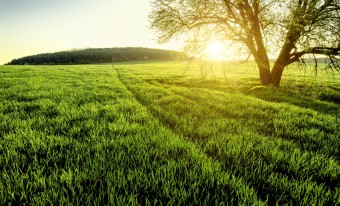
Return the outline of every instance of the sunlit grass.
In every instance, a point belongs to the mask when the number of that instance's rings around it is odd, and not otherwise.
[[[324,72],[316,76],[292,66],[285,72],[281,88],[277,89],[258,86],[257,72],[252,63],[239,65],[215,61],[207,74],[202,78],[201,63],[193,62],[189,68],[186,62],[142,62],[118,63],[111,65],[51,66],[0,66],[0,154],[0,205],[26,204],[41,205],[51,204],[128,205],[168,204],[173,205],[215,205],[219,204],[242,205],[271,205],[275,204],[318,205],[340,205],[340,158],[339,100],[340,95],[339,78]]]

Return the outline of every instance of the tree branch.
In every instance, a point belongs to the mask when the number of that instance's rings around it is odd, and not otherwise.
[[[340,55],[340,47],[335,48],[331,47],[314,47],[298,52],[291,53],[289,56],[290,57],[287,65],[288,65],[294,62],[299,61],[299,60],[303,55],[307,54],[311,54],[315,55],[316,54],[325,55],[329,57],[331,56],[335,56]]]

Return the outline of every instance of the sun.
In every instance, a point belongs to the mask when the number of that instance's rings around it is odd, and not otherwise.
[[[220,41],[215,40],[213,41],[207,45],[206,49],[204,50],[204,54],[205,58],[209,59],[210,60],[226,60],[227,54],[230,53],[224,46],[224,44]]]
[[[219,53],[222,49],[221,43],[218,41],[214,41],[208,45],[207,50],[208,52],[212,54]]]

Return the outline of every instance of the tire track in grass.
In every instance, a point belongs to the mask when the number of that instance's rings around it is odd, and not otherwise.
[[[283,196],[281,204],[285,201],[294,202],[296,201],[301,203],[306,200],[306,199],[302,191],[307,192],[309,187],[314,187],[319,188],[320,192],[316,194],[317,198],[312,198],[316,195],[309,192],[309,194],[307,199],[309,203],[312,199],[317,204],[321,197],[325,198],[326,203],[330,201],[334,200],[323,186],[316,183],[306,177],[301,180],[296,180],[294,175],[289,178],[294,181],[290,183],[287,175],[283,175],[288,171],[274,171],[274,174],[269,174],[272,172],[267,168],[263,167],[262,171],[267,175],[262,175],[262,179],[259,183],[257,180],[259,177],[255,176],[251,170],[245,171],[240,170],[242,175],[246,178],[246,171],[251,178],[247,178],[250,182],[255,181],[250,185],[254,185],[258,190],[261,197],[265,199],[268,196],[273,199],[269,200],[273,203],[279,199],[275,195]],[[163,118],[159,120],[172,129],[176,133],[182,134],[180,128],[179,130],[177,125],[170,121],[166,121],[172,118],[176,119],[176,115],[166,114],[161,114],[162,112],[166,113],[167,112],[160,107],[154,106],[152,105],[155,101],[141,97],[143,96],[137,96],[138,94],[135,84],[131,84],[131,81],[136,81],[140,85],[149,88],[147,91],[142,91],[146,94],[147,92],[151,93],[158,88],[148,83],[144,82],[133,75],[132,77],[125,73],[124,84],[129,83],[128,87],[132,93],[135,93],[135,96],[147,106],[156,117]],[[256,149],[259,153],[253,156],[253,161],[262,160],[259,164],[270,165],[272,160],[276,157],[273,154],[268,160],[268,152],[264,155],[260,152],[261,147],[257,148],[253,148],[250,149]],[[163,94],[154,95],[153,98],[156,99],[159,97],[170,96],[174,94],[170,91],[164,90],[166,91],[158,92]],[[260,138],[256,144],[264,144],[262,136],[256,135]],[[255,170],[259,169],[256,165],[244,165]],[[223,158],[228,158],[228,156],[222,155],[220,159],[223,164]],[[270,196],[273,188],[275,192],[274,196]],[[247,163],[246,157],[239,156]],[[212,156],[216,155],[213,151],[210,155]],[[276,166],[278,166],[282,163],[277,163]],[[288,169],[293,165],[288,165]],[[296,176],[296,171],[292,173]],[[273,187],[280,186],[278,189]],[[238,161],[237,163],[242,163],[242,161]],[[165,115],[170,115],[170,117],[164,116]],[[279,166],[276,170],[280,170]],[[235,143],[240,144],[240,141]],[[273,145],[275,147],[275,141]],[[281,159],[277,159],[278,162]],[[252,143],[251,141],[247,143]]]
[[[185,169],[178,168],[181,176],[186,176],[190,175],[194,178],[198,178],[198,182],[193,184],[200,184],[193,187],[202,190],[199,192],[201,196],[196,198],[203,199],[208,198],[216,199],[215,201],[211,201],[208,205],[213,204],[213,205],[222,203],[229,204],[250,204],[261,205],[265,203],[257,199],[255,191],[244,183],[242,179],[236,177],[225,171],[221,170],[220,163],[213,160],[197,149],[196,145],[192,143],[179,138],[178,135],[162,125],[162,123],[149,112],[148,112],[154,119],[159,124],[160,130],[164,130],[171,135],[168,139],[157,140],[160,148],[154,150],[165,149],[170,150],[168,154],[163,154],[166,156],[158,155],[157,154],[156,161],[168,161],[167,159],[174,155],[175,152],[176,161],[172,163],[181,165],[182,164],[186,165]],[[115,68],[119,80],[140,105],[148,111],[149,111],[147,106],[143,104],[135,93],[131,91],[124,81],[121,73],[118,68]],[[206,169],[211,170],[211,172],[206,176],[204,168],[202,172],[202,178],[189,173],[195,173],[195,166],[189,162],[196,161],[196,163]],[[200,202],[194,201],[186,203],[201,205],[205,205],[205,202]],[[217,200],[223,198],[228,198],[221,202],[215,202]],[[175,177],[174,181],[182,181]],[[170,182],[164,182],[164,184],[174,184]],[[203,178],[206,182],[199,182]],[[228,197],[223,197],[225,193]],[[137,85],[138,81],[133,83]],[[212,168],[208,165],[213,165],[213,168]],[[217,196],[221,194],[221,198]],[[181,191],[185,193],[187,191]]]

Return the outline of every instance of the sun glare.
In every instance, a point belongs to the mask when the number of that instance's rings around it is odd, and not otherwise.
[[[230,58],[232,54],[232,51],[226,48],[224,44],[221,42],[216,40],[214,41],[213,41],[209,44],[208,45],[204,51],[204,58],[211,60],[228,60],[233,58]]]

